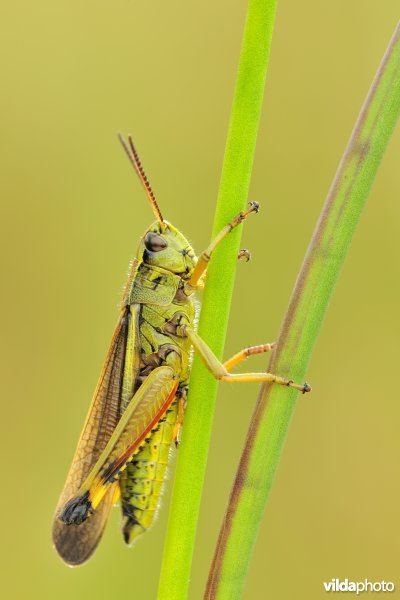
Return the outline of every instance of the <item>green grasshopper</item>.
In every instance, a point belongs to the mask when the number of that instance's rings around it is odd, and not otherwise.
[[[120,134],[120,140],[148,196],[156,219],[143,236],[132,264],[120,307],[120,315],[64,487],[56,511],[53,528],[53,542],[60,556],[69,565],[79,565],[89,558],[100,540],[111,506],[120,498],[123,519],[122,530],[125,542],[129,545],[149,528],[155,516],[165,475],[171,444],[179,445],[190,373],[190,359],[192,348],[198,353],[211,373],[219,380],[229,382],[273,382],[294,388],[304,393],[311,389],[307,383],[299,385],[290,380],[268,373],[231,374],[230,370],[248,356],[269,351],[273,344],[264,344],[244,349],[222,364],[195,331],[196,309],[192,294],[203,287],[208,263],[216,246],[251,213],[258,212],[258,204],[253,202],[226,225],[201,255],[197,258],[190,244],[180,231],[163,218],[130,136],[127,143]]]

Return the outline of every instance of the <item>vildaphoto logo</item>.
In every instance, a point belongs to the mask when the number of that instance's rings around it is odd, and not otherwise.
[[[395,586],[393,582],[379,581],[372,582],[367,579],[355,582],[348,579],[340,580],[336,578],[328,582],[323,582],[324,587],[326,592],[352,592],[358,594],[365,592],[392,592],[395,590]]]

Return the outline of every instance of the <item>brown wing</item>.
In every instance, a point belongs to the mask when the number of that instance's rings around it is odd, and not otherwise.
[[[93,515],[85,522],[77,526],[64,524],[58,519],[58,515],[66,502],[75,494],[104,449],[118,422],[120,415],[120,407],[126,345],[131,315],[126,307],[117,325],[110,346],[94,395],[63,490],[57,505],[53,528],[53,539],[55,547],[61,557],[67,564],[74,565],[80,564],[87,560],[93,552],[101,537],[110,510],[115,500],[117,488],[113,485]]]

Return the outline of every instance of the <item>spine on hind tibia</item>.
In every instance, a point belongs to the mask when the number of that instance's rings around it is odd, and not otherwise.
[[[149,528],[153,521],[158,507],[163,484],[165,477],[170,448],[173,442],[174,428],[177,416],[177,401],[175,400],[165,414],[139,451],[134,457],[120,477],[121,501],[123,520],[122,530],[125,542],[130,545],[143,533]]]

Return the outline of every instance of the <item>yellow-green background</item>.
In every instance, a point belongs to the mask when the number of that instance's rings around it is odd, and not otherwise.
[[[155,599],[171,485],[169,481],[157,525],[132,549],[125,548],[119,532],[119,512],[115,509],[98,552],[86,566],[72,570],[62,564],[51,547],[50,530],[53,513],[117,315],[117,305],[128,262],[153,215],[116,140],[116,131],[132,132],[166,217],[184,231],[199,251],[207,243],[211,227],[246,6],[246,1],[182,2],[27,0],[2,3],[1,14],[1,298],[2,499],[1,558],[3,597],[41,599]],[[386,154],[333,299],[309,369],[314,392],[299,403],[255,549],[244,597],[248,599],[324,599],[322,582],[335,578],[393,580],[400,590],[399,557],[399,383],[398,342],[399,320],[400,135],[398,129]],[[250,198],[260,200],[262,212],[246,224],[242,243],[253,251],[253,261],[239,266],[226,351],[227,356],[243,346],[274,339],[323,200],[360,107],[399,16],[398,0],[279,1]],[[200,599],[220,522],[258,389],[249,386],[248,390],[220,389],[193,567],[190,599]]]

